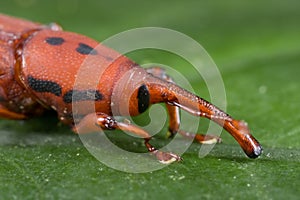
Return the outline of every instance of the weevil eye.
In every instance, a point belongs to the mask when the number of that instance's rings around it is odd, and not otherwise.
[[[142,112],[146,111],[149,106],[150,100],[150,94],[148,89],[146,85],[144,84],[140,86],[138,90],[137,96],[138,102],[138,109],[139,113],[144,113]]]

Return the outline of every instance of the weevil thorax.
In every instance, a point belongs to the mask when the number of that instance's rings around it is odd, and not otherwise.
[[[116,82],[127,72],[136,67],[135,63],[111,49],[102,45],[95,41],[85,36],[70,32],[56,31],[46,29],[37,32],[27,39],[23,45],[21,63],[19,71],[20,75],[20,79],[23,84],[36,98],[40,103],[57,111],[61,120],[67,123],[72,123],[72,103],[82,104],[76,112],[79,115],[85,115],[91,112],[103,112],[109,114],[111,113],[111,96]],[[84,103],[94,102],[95,107],[88,110]]]

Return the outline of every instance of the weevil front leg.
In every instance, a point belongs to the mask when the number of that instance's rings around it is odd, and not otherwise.
[[[167,108],[169,116],[169,130],[171,137],[178,133],[187,138],[193,139],[194,140],[202,144],[210,144],[219,143],[221,142],[221,138],[217,136],[213,135],[206,134],[199,134],[189,132],[179,129],[180,124],[179,109],[179,108],[175,106],[167,105]]]
[[[80,134],[96,131],[99,131],[99,127],[103,129],[104,130],[120,130],[132,133],[144,139],[144,143],[150,153],[156,156],[156,157],[161,163],[166,164],[172,163],[172,162],[181,160],[181,157],[173,153],[169,152],[164,152],[157,149],[150,144],[151,136],[144,130],[134,125],[127,122],[119,122],[114,118],[104,113],[97,113],[95,114],[90,114],[84,117],[80,122],[74,129],[74,131]]]
[[[166,107],[168,111],[169,119],[169,136],[172,137],[177,133],[178,133],[187,138],[193,139],[198,142],[204,144],[210,144],[219,143],[221,142],[221,138],[217,136],[213,135],[208,135],[192,133],[185,131],[180,129],[180,111],[178,107],[172,105],[166,104]],[[173,79],[165,73],[165,70],[159,67],[150,67],[152,68],[147,68],[146,71],[154,76],[169,82],[174,83]]]

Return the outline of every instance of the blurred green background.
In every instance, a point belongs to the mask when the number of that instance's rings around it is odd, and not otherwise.
[[[63,26],[65,30],[81,33],[100,41],[120,32],[136,27],[155,26],[169,28],[182,32],[199,42],[207,51],[216,63],[222,75],[226,89],[228,112],[237,118],[246,120],[255,136],[264,147],[264,154],[256,160],[246,158],[239,146],[226,132],[222,133],[223,143],[215,146],[212,152],[204,158],[198,158],[199,145],[194,143],[183,156],[184,161],[170,165],[161,170],[142,174],[131,174],[114,170],[97,161],[83,146],[78,137],[70,131],[68,127],[59,125],[55,115],[23,122],[0,120],[0,199],[155,199],[161,198],[170,199],[298,199],[300,195],[300,117],[299,113],[300,61],[300,2],[296,0],[239,1],[235,0],[219,1],[142,1],[54,0],[0,0],[0,12],[47,24],[51,22],[56,22]],[[209,99],[205,84],[196,79],[191,72],[184,70],[184,63],[163,54],[150,53],[145,55],[132,55],[137,62],[151,60],[150,55],[156,56],[160,60],[189,76],[196,92],[203,97]],[[144,149],[143,144],[127,138],[111,136],[122,145]],[[154,143],[164,143],[163,136],[157,138]],[[205,120],[202,127],[206,126]]]

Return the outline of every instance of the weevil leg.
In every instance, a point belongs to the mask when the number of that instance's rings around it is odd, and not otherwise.
[[[219,143],[221,142],[221,138],[217,136],[213,135],[205,134],[199,134],[189,132],[179,129],[180,124],[179,109],[178,107],[169,105],[167,103],[167,108],[169,116],[169,131],[171,136],[176,135],[174,134],[178,133],[187,138],[193,139],[197,142],[203,144],[210,144]]]
[[[180,125],[180,109],[176,106],[166,104],[166,107],[168,111],[169,119],[169,132],[168,136],[172,137],[177,133],[178,133],[187,138],[193,139],[198,142],[204,144],[210,144],[219,143],[221,142],[221,138],[217,136],[212,135],[208,135],[192,133],[179,129]],[[172,83],[174,83],[173,79],[168,75],[166,74],[165,70],[159,67],[150,67],[152,68],[147,68],[146,71],[154,76]]]
[[[0,90],[0,118],[8,119],[17,120],[25,119],[27,117],[24,114],[18,113],[8,110],[8,109],[3,102],[8,102],[8,101],[5,90],[1,85]],[[3,69],[0,68],[0,76],[6,73]]]
[[[26,119],[26,116],[22,114],[18,113],[17,113],[10,111],[6,108],[0,104],[0,117],[2,118],[15,120],[19,120]]]
[[[132,133],[144,139],[144,143],[150,153],[156,156],[156,157],[161,163],[166,164],[172,163],[172,162],[181,160],[181,157],[173,153],[169,152],[164,152],[157,149],[150,144],[151,136],[144,130],[128,122],[119,122],[111,116],[108,115],[103,113],[96,113],[96,115],[94,114],[90,114],[84,117],[76,127],[74,127],[74,131],[80,134],[85,133],[96,131],[99,131],[99,127],[103,129],[104,130],[120,130]]]

